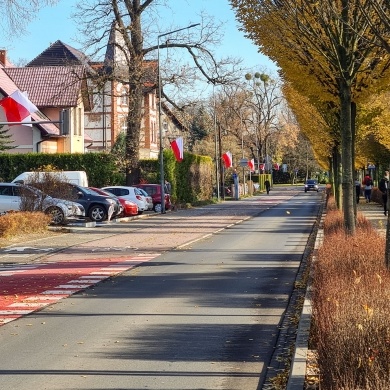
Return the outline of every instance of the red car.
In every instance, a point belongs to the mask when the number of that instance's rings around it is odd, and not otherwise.
[[[153,210],[156,212],[161,212],[161,185],[159,184],[138,184],[137,187],[143,189],[148,195],[152,197],[153,205]],[[169,210],[171,207],[171,200],[170,195],[167,190],[169,189],[167,188],[164,189],[165,205],[165,210]]]
[[[137,204],[129,200],[125,199],[121,197],[118,197],[118,198],[122,205],[123,209],[123,217],[132,216],[138,215],[139,212]]]

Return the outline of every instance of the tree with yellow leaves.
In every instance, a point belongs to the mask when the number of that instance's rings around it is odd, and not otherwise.
[[[249,37],[258,44],[262,53],[268,56],[281,67],[281,76],[292,85],[298,92],[307,97],[313,103],[321,101],[321,105],[339,107],[340,144],[342,175],[342,203],[345,231],[349,234],[355,234],[354,200],[354,173],[355,119],[354,115],[356,104],[377,90],[387,87],[389,76],[390,55],[381,45],[377,36],[372,29],[379,17],[368,1],[354,0],[324,0],[320,2],[314,2],[310,0],[261,1],[255,0],[230,0],[231,5],[236,9],[237,17]]]

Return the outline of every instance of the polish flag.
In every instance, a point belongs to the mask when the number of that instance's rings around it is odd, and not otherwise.
[[[22,93],[21,91],[17,90],[10,95],[0,100],[0,105],[3,109],[6,116],[8,122],[16,122],[31,121],[30,114],[35,112],[39,110],[28,98],[26,92]]]
[[[177,161],[180,162],[183,160],[184,153],[183,152],[183,138],[181,137],[179,137],[174,140],[170,142],[170,144],[174,154]]]
[[[250,159],[252,160],[248,160],[248,166],[252,172],[253,170],[254,172],[254,159]]]
[[[223,163],[224,161],[225,168],[229,168],[232,167],[232,156],[231,152],[228,151],[222,155]]]

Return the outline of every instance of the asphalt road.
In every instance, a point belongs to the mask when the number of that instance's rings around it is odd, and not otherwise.
[[[278,339],[283,318],[287,310],[300,264],[321,203],[321,194],[282,190],[271,191],[271,195],[253,198],[234,204],[201,209],[191,216],[179,213],[136,222],[132,227],[114,226],[103,228],[96,240],[79,242],[63,251],[44,258],[37,258],[29,264],[37,264],[42,278],[42,267],[51,267],[72,260],[74,268],[68,270],[70,282],[75,280],[74,272],[80,271],[76,260],[83,260],[84,281],[104,268],[89,267],[86,261],[115,261],[115,268],[118,262],[154,254],[136,266],[107,275],[101,282],[47,307],[0,326],[1,390],[82,389],[157,389],[161,390],[208,389],[255,390],[261,388]],[[30,244],[45,247],[45,243]]]

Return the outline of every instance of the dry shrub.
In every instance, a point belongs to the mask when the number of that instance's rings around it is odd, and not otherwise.
[[[331,200],[334,198],[330,198],[327,207],[328,211],[323,223],[324,235],[330,235],[335,233],[342,232],[344,228],[344,219],[343,212],[334,207],[335,203]],[[363,214],[359,212],[357,215],[356,222],[357,229],[363,230],[368,233],[375,232],[370,222],[365,218]]]
[[[340,223],[341,213],[333,211],[326,216],[324,224],[328,226],[328,233],[324,235],[323,245],[318,249],[318,257],[313,267],[313,286],[312,299],[315,347],[318,352],[321,377],[321,390],[375,390],[388,388],[390,380],[390,274],[385,265],[385,238],[379,235],[361,215],[359,219],[356,235],[350,237],[345,234]]]
[[[73,200],[77,199],[73,192],[73,187],[69,186],[69,181],[64,174],[60,171],[53,171],[43,172],[39,171],[31,175],[28,180],[25,184],[38,189],[44,193],[55,198]],[[28,206],[30,201],[22,192],[21,197],[22,203],[26,202],[28,208]],[[32,209],[26,208],[22,210],[30,210]]]
[[[41,212],[27,212],[18,211],[16,212],[10,212],[4,215],[0,215],[0,238],[7,238],[20,235],[34,233],[38,233],[47,231],[47,227],[51,220],[51,216],[45,214]]]

